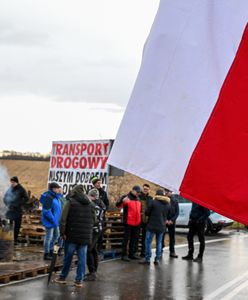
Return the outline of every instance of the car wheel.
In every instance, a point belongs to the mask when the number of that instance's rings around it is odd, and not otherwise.
[[[220,231],[221,231],[222,227],[218,227],[216,228],[217,227],[213,228],[212,227],[211,232],[216,234],[217,233]]]
[[[210,234],[208,233],[212,232],[212,226],[213,228],[212,223],[210,220],[211,219],[208,219],[205,225],[205,234]]]

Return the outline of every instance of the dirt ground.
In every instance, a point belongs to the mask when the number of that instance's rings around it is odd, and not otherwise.
[[[49,166],[49,162],[40,161],[10,160],[0,160],[0,165],[3,165],[7,169],[9,176],[18,176],[21,183],[27,190],[30,190],[35,197],[39,198],[42,192],[44,192],[47,188],[47,182]],[[125,175],[118,177],[109,177],[109,189],[108,191],[111,202],[113,202],[122,195],[127,193],[131,189],[133,185],[143,185],[146,181],[129,173],[125,173]],[[154,195],[157,188],[159,187],[149,182],[148,182],[151,186],[151,194]]]

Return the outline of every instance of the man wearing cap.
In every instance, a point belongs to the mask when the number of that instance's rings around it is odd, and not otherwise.
[[[93,228],[93,233],[92,242],[89,246],[87,252],[87,264],[89,272],[89,274],[87,274],[86,281],[95,281],[96,279],[96,275],[98,267],[98,251],[97,246],[100,235],[101,236],[103,228],[103,218],[106,208],[104,204],[99,198],[99,194],[98,190],[95,188],[91,190],[90,190],[88,194],[89,199],[91,200],[94,205],[95,209],[96,217],[96,221]]]
[[[10,220],[12,223],[14,220],[14,240],[16,246],[20,229],[21,225],[23,210],[23,206],[28,202],[29,198],[27,192],[19,182],[18,177],[14,176],[10,179],[10,188],[9,188],[4,196],[3,200],[8,209],[6,214],[6,218]]]
[[[124,234],[122,246],[122,260],[127,262],[131,259],[136,259],[140,258],[135,255],[135,254],[139,237],[141,218],[141,203],[139,197],[141,190],[140,186],[134,186],[131,191],[127,195],[123,196],[115,203],[118,208],[123,208],[123,214]],[[129,257],[127,251],[127,247],[129,241]]]
[[[101,186],[102,180],[97,177],[96,176],[92,178],[91,181],[95,189],[96,188],[98,190],[99,194],[99,198],[105,205],[106,209],[108,209],[109,205],[109,200],[106,192]]]
[[[55,182],[49,183],[49,190],[41,195],[40,201],[42,205],[42,223],[45,228],[46,233],[44,240],[44,260],[51,260],[53,251],[54,245],[57,241],[59,237],[59,226],[62,209],[61,207],[60,194],[60,186]]]
[[[145,252],[145,257],[144,261],[140,262],[141,264],[145,264],[149,265],[152,254],[151,249],[152,241],[155,234],[156,238],[156,254],[154,262],[155,265],[158,265],[161,257],[162,241],[163,234],[166,229],[166,222],[168,215],[170,207],[169,202],[170,204],[170,198],[165,196],[164,190],[159,189],[156,193],[154,200],[150,203],[146,211],[146,214],[149,218],[147,226],[146,239],[145,243],[146,247]]]

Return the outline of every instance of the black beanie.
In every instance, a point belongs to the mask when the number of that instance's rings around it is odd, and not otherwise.
[[[164,195],[164,190],[160,189],[156,191],[156,195],[159,196],[164,196],[165,194]]]
[[[49,184],[49,189],[52,190],[54,188],[61,188],[59,184],[55,182],[53,182]]]
[[[19,183],[19,180],[17,176],[14,176],[9,180],[13,182]]]

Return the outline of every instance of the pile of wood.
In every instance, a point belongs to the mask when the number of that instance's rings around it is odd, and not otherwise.
[[[123,232],[124,234],[122,219],[122,213],[119,211],[114,211],[112,212],[107,212],[105,218],[105,222],[103,238],[103,249],[105,252],[114,250],[116,252],[120,252],[121,250],[123,238]],[[19,237],[22,242],[31,243],[43,243],[45,234],[45,229],[41,223],[41,210],[36,210],[35,212],[26,214],[23,215],[22,224]]]
[[[45,234],[45,229],[42,224],[41,221],[41,210],[37,210],[32,213],[26,214],[24,214],[22,220],[22,224],[19,237],[21,241],[28,243],[43,243]]]
[[[118,211],[114,212],[107,212],[105,216],[105,222],[103,240],[103,250],[121,249],[122,242],[123,238],[123,231],[122,214]]]

